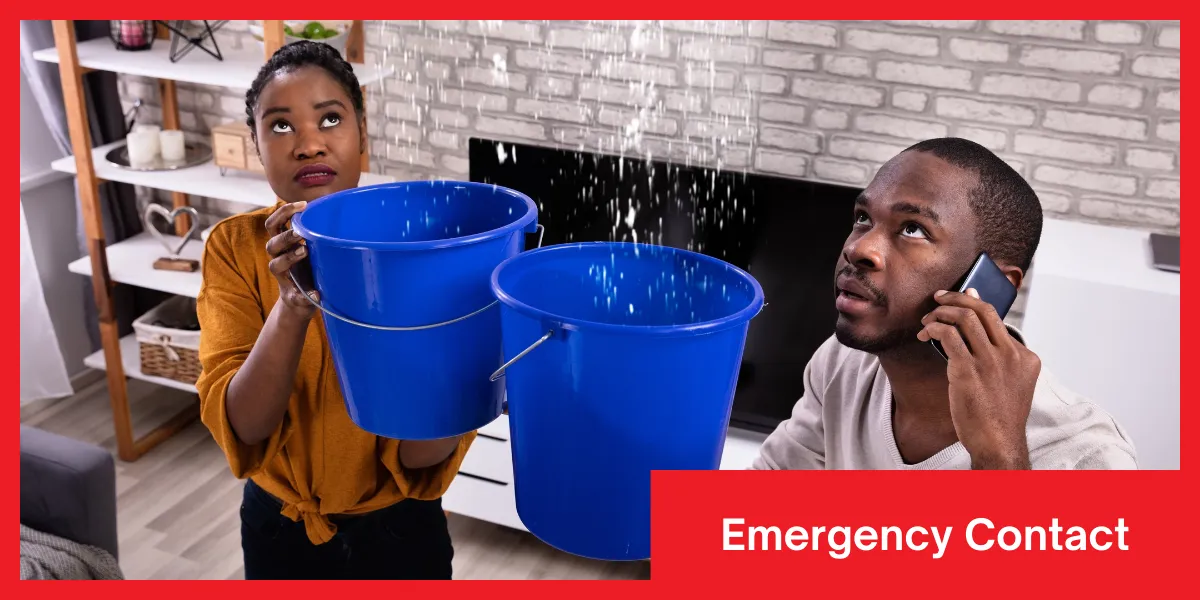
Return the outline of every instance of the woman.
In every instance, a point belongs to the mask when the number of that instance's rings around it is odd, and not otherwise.
[[[273,192],[282,200],[273,207],[226,219],[213,230],[206,245],[198,310],[203,333],[200,354],[204,371],[198,383],[203,420],[225,453],[234,475],[247,480],[241,512],[246,579],[450,579],[453,550],[440,501],[476,434],[435,441],[398,441],[374,436],[353,425],[343,401],[324,329],[313,306],[288,278],[288,270],[306,257],[306,247],[287,224],[309,201],[358,185],[367,140],[362,92],[350,65],[330,45],[301,41],[281,48],[263,67],[246,96],[248,123]]]

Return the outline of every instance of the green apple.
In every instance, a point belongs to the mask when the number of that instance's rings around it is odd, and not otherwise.
[[[308,39],[323,39],[326,28],[319,22],[309,22],[304,29],[304,37]]]

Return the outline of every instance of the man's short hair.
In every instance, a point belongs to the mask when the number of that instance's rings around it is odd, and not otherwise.
[[[1034,190],[1010,165],[989,150],[974,142],[959,138],[936,138],[914,144],[905,150],[929,153],[952,165],[975,173],[979,180],[969,196],[969,204],[977,220],[977,235],[980,249],[992,256],[995,261],[1017,266],[1027,273],[1040,240],[1043,216],[1042,206]]]

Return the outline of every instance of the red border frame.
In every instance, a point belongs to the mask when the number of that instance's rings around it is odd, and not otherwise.
[[[302,597],[317,594],[437,595],[470,597],[482,594],[560,595],[610,597],[694,592],[698,595],[772,593],[782,596],[887,594],[906,596],[1078,595],[1147,595],[1170,592],[1195,576],[1191,562],[1199,523],[1194,508],[1196,448],[1182,435],[1180,471],[1061,473],[757,473],[735,472],[654,474],[654,517],[655,575],[652,582],[471,582],[390,584],[369,582],[338,586],[300,582],[218,582],[195,584],[155,581],[124,584],[24,583],[13,592],[45,595],[126,597],[131,592],[170,594],[175,597],[207,597],[218,590],[237,594],[258,585],[261,593]],[[1019,525],[1039,524],[1056,515],[1061,520],[1097,525],[1125,517],[1131,551],[1124,553],[975,553],[963,546],[938,562],[917,554],[853,553],[850,560],[834,561],[824,553],[733,554],[720,552],[719,516],[736,512],[783,526],[806,524],[891,525],[918,524],[961,527],[975,515]],[[961,3],[943,1],[912,8],[883,2],[770,10],[695,2],[649,7],[643,2],[608,2],[594,8],[595,13],[699,13],[706,17],[761,18],[765,17],[820,18],[911,12],[946,15],[965,12]],[[470,2],[437,11],[419,5],[387,4],[347,8],[348,12],[412,18],[455,12],[487,17],[503,12],[560,16],[583,12],[578,5],[539,1],[510,4]],[[133,17],[137,13],[165,19],[181,5],[125,1],[118,6],[66,1],[41,7],[55,16]],[[1069,2],[994,6],[993,12],[1062,16],[1066,13],[1133,13],[1126,4]],[[255,10],[224,0],[206,5],[208,12],[245,13],[328,12],[328,2],[275,3]],[[1197,423],[1187,400],[1196,398],[1197,384],[1184,379],[1181,392],[1181,429],[1191,430]],[[0,372],[13,388],[19,386],[19,344],[9,348]],[[10,457],[4,476],[10,481],[19,481],[18,436],[9,439]],[[1198,332],[1196,315],[1182,308],[1181,333],[1185,341]],[[6,280],[16,278],[16,236],[5,241],[11,252],[3,266]],[[2,297],[10,325],[20,319],[15,293]],[[1183,14],[1184,3],[1159,4],[1143,12]],[[1183,343],[1180,358],[1184,373],[1197,352]],[[19,513],[18,493],[3,498],[7,514]],[[1183,245],[1185,263],[1196,255],[1192,246]],[[18,93],[4,94],[5,103],[18,103]],[[1192,284],[1182,282],[1181,293],[1190,297]]]

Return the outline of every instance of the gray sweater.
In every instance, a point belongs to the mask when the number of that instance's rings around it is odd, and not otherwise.
[[[892,427],[892,390],[876,356],[848,348],[831,337],[815,353],[805,369],[805,394],[795,406],[790,419],[780,424],[764,443],[750,469],[769,470],[839,469],[846,470],[914,469],[933,470],[971,469],[971,458],[960,442],[948,447],[919,464],[905,464],[897,448]],[[1130,437],[1105,411],[1063,387],[1043,368],[1037,382],[1027,427],[1027,440],[1032,468],[1044,470],[1084,469],[1137,469],[1136,454]],[[1010,326],[1010,332],[1020,340],[1022,335]]]

